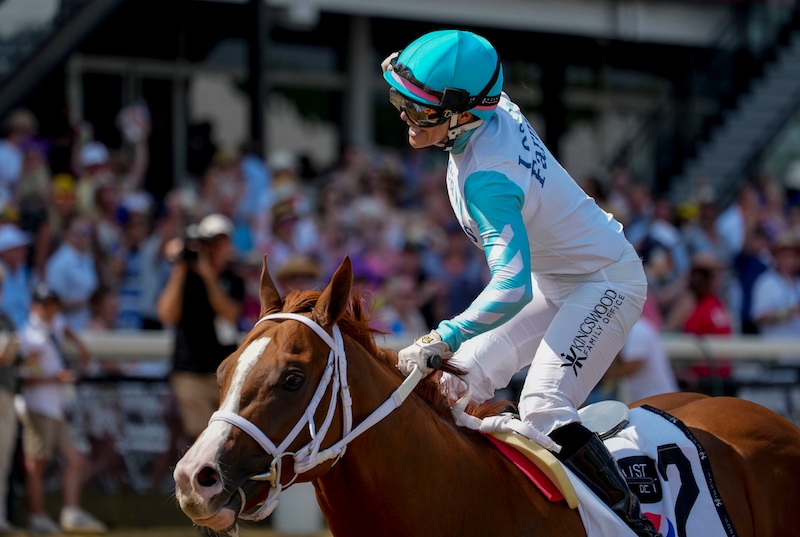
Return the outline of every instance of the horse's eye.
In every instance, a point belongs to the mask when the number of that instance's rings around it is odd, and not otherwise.
[[[303,384],[304,378],[301,374],[295,373],[291,373],[286,376],[283,384],[284,388],[290,391],[294,391],[298,389]]]

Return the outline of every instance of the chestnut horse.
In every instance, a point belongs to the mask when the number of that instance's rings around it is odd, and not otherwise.
[[[295,482],[312,482],[329,528],[335,536],[568,536],[586,535],[578,513],[563,502],[550,503],[523,474],[479,433],[455,425],[447,402],[432,378],[423,379],[417,369],[405,380],[396,368],[396,352],[377,346],[359,301],[351,297],[352,269],[347,257],[323,292],[293,292],[283,301],[264,267],[261,279],[261,318],[237,350],[222,363],[218,371],[222,402],[207,428],[177,464],[174,475],[179,506],[196,524],[218,533],[236,534],[239,519],[260,519],[268,515],[279,501],[280,491]],[[694,394],[671,394],[642,401],[682,420],[706,449],[716,483],[740,537],[797,535],[798,485],[800,478],[800,429],[768,409],[737,398],[710,398]],[[498,408],[469,408],[470,412],[489,415]]]

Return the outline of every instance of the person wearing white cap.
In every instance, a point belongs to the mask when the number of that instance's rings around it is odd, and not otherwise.
[[[175,328],[170,381],[178,403],[185,435],[192,442],[204,430],[211,415],[219,407],[219,391],[215,373],[220,362],[236,349],[239,342],[238,324],[244,299],[244,281],[229,267],[233,257],[232,241],[233,224],[225,215],[212,214],[203,218],[198,224],[189,226],[185,237],[169,243],[164,248],[174,263],[166,284],[156,304],[159,319],[164,326]]]
[[[87,368],[90,358],[89,350],[76,334],[70,330],[61,317],[62,302],[59,295],[44,283],[40,283],[33,291],[29,319],[20,329],[20,393],[14,402],[22,427],[22,448],[26,470],[25,485],[29,521],[28,528],[32,534],[55,534],[63,532],[96,534],[106,532],[106,526],[80,507],[83,477],[86,461],[78,449],[72,436],[68,410],[72,391],[71,386],[78,380],[78,373],[67,367],[59,348],[61,341],[68,340],[78,349],[80,368]],[[63,462],[61,480],[63,501],[58,524],[48,516],[45,505],[45,480],[52,463],[59,454]]]
[[[105,185],[111,185],[118,187],[117,182],[118,180],[111,167],[109,157],[109,152],[105,144],[98,141],[89,141],[80,148],[78,173],[76,184],[76,193],[78,210],[83,214],[89,216],[95,216],[97,211],[96,200],[96,191]]]
[[[27,261],[28,248],[31,243],[29,237],[14,224],[8,223],[0,225],[0,267],[4,272],[2,299],[0,301],[0,309],[10,317],[15,326],[21,326],[27,319],[30,306],[30,296],[31,276]]]
[[[800,238],[791,231],[786,231],[770,244],[771,260],[769,268],[755,279],[753,290],[753,296],[750,315],[757,324],[761,338],[775,338],[800,339],[800,275]]]
[[[397,109],[412,148],[440,147],[448,160],[446,186],[454,214],[470,241],[484,252],[491,274],[489,283],[465,312],[440,322],[437,327],[398,353],[398,368],[407,376],[415,367],[430,373],[430,356],[452,357],[452,363],[466,372],[465,379],[473,400],[480,402],[493,398],[495,391],[506,387],[517,372],[530,365],[518,406],[522,425],[529,435],[558,452],[556,456],[575,473],[641,537],[659,536],[652,523],[643,515],[637,498],[628,488],[624,475],[600,438],[581,424],[578,410],[623,346],[627,334],[642,312],[648,286],[640,258],[623,233],[623,226],[586,194],[550,152],[520,109],[503,90],[503,70],[499,54],[488,40],[469,31],[439,30],[424,35],[382,61],[383,76],[389,87],[389,100]],[[456,396],[463,383],[445,373],[442,386]]]
[[[150,124],[150,117],[145,103],[135,103],[120,110],[117,119],[117,126],[120,130],[125,144],[129,144],[130,154],[130,164],[123,168],[119,166],[118,159],[114,159],[107,145],[100,141],[92,139],[92,126],[85,124],[84,143],[75,144],[73,151],[73,168],[78,178],[76,189],[78,208],[83,215],[94,216],[96,209],[95,194],[100,185],[111,183],[119,190],[121,198],[131,193],[142,192],[146,173],[150,162],[149,146]]]

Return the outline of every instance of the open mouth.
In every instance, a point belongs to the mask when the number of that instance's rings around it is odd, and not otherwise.
[[[211,517],[203,518],[194,518],[192,521],[199,526],[207,528],[215,533],[220,535],[225,534],[230,535],[234,535],[238,534],[237,512],[227,507],[224,507]]]
[[[239,517],[243,513],[248,514],[264,502],[269,495],[271,487],[268,483],[264,483],[249,481],[243,484],[240,488],[236,488],[230,495],[226,503],[214,515],[204,518],[194,518],[193,521],[200,525],[208,527],[218,532],[227,533],[230,528],[234,526]],[[245,502],[242,508],[243,501]]]
[[[209,515],[206,513],[200,516],[194,516],[189,511],[187,514],[197,526],[204,528],[203,533],[211,536],[218,535],[233,535],[238,533],[237,522],[242,499],[235,489],[228,498],[224,505],[215,512]]]

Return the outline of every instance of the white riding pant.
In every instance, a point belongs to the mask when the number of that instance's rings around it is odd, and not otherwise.
[[[597,272],[581,275],[533,275],[533,299],[514,317],[500,326],[466,341],[455,354],[451,362],[466,371],[474,402],[483,402],[492,398],[496,390],[506,388],[515,373],[530,365],[519,401],[520,418],[545,434],[569,423],[580,421],[577,410],[600,380],[623,346],[629,331],[640,315],[646,298],[647,284],[641,261],[634,249],[630,246],[618,261]],[[442,382],[456,397],[459,383],[445,373]]]

